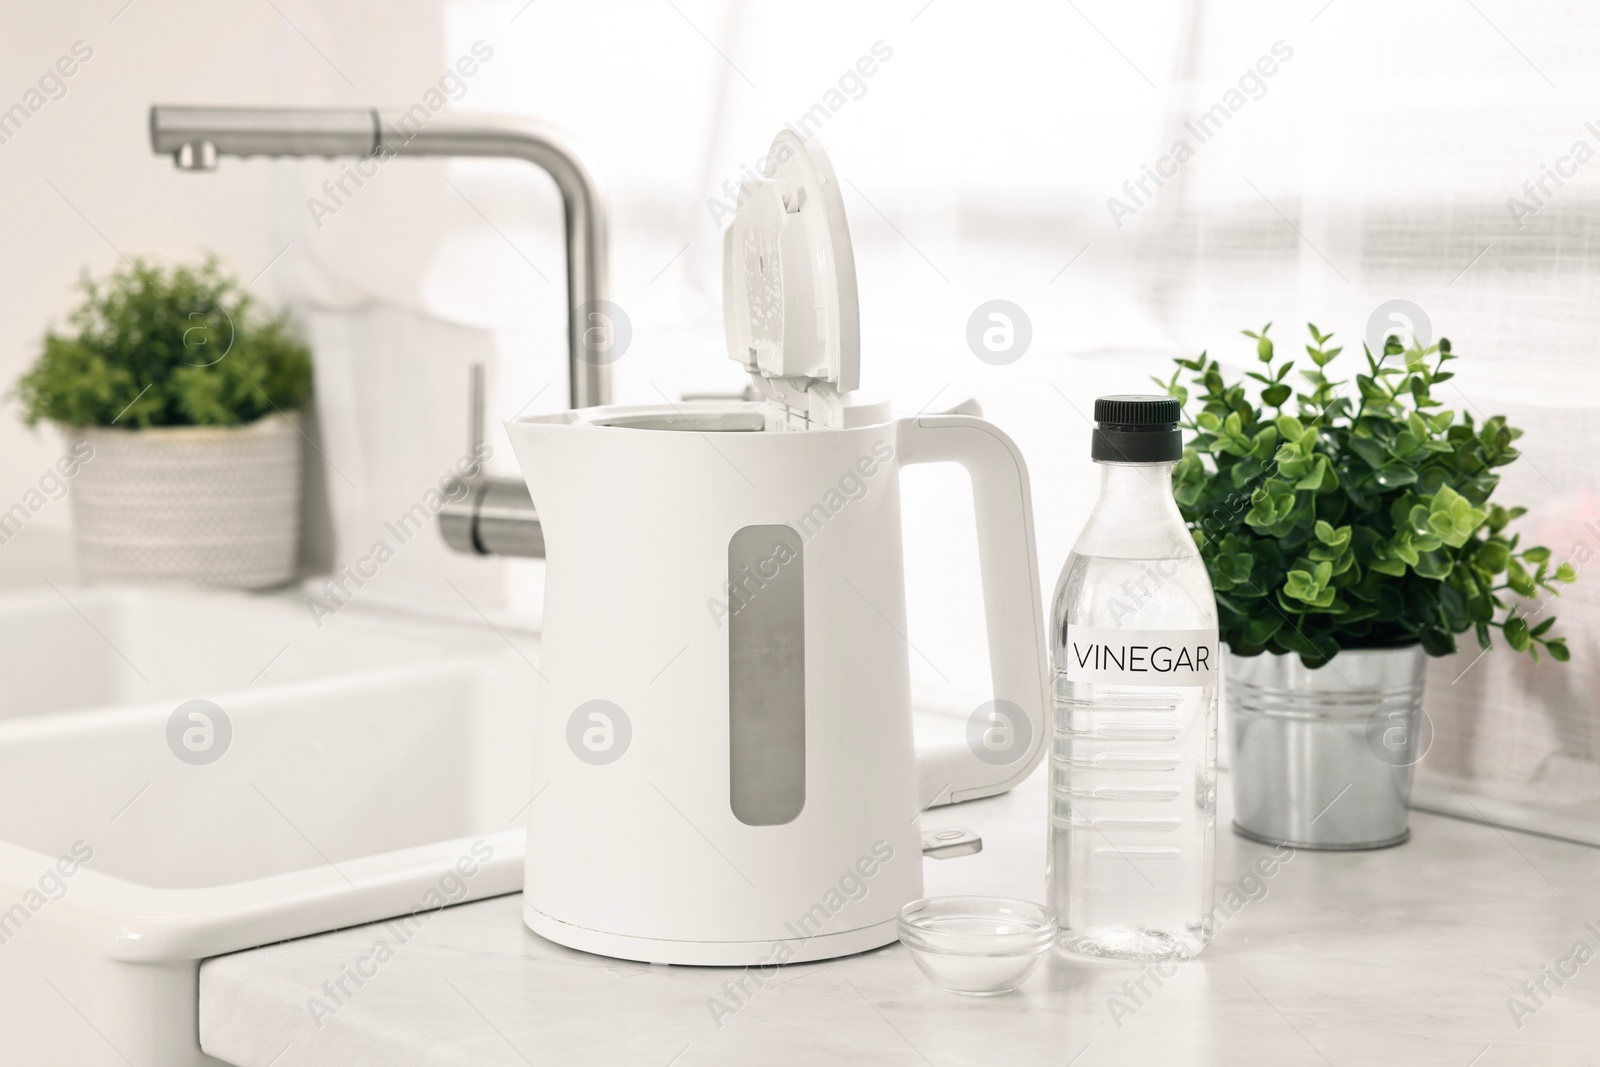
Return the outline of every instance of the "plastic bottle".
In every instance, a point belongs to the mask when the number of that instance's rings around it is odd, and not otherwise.
[[[1188,958],[1204,947],[1212,905],[1214,872],[1216,733],[1219,653],[1216,608],[1209,576],[1174,501],[1170,474],[1181,453],[1180,404],[1168,397],[1114,396],[1096,400],[1092,459],[1103,467],[1099,499],[1061,573],[1051,609],[1054,728],[1051,764],[1048,894],[1060,922],[1059,947],[1081,955],[1132,960]]]

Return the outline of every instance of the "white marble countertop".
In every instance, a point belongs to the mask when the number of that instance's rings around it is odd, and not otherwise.
[[[847,959],[789,967],[719,1027],[707,1007],[732,972],[709,968],[648,966],[587,955],[545,942],[522,927],[516,895],[441,910],[334,1014],[315,1021],[307,1002],[387,932],[377,924],[208,960],[201,971],[201,1040],[207,1052],[239,1067],[633,1064],[686,1067],[708,1064],[1071,1064],[1435,1064],[1447,1067],[1600,1063],[1600,959],[1578,964],[1600,950],[1600,850],[1422,813],[1413,813],[1411,842],[1379,853],[1298,853],[1251,893],[1201,956],[1135,1000],[1122,987],[1142,975],[1138,966],[1086,962],[1054,953],[1018,993],[988,1000],[955,997],[931,987],[898,944]],[[1037,774],[1014,794],[927,813],[923,828],[966,825],[984,836],[984,852],[966,858],[924,861],[928,894],[975,892],[1042,898],[1044,775]],[[1217,870],[1219,901],[1269,850],[1227,830],[1229,781],[1223,775]],[[1577,972],[1530,998],[1520,983],[1540,981],[1543,968]],[[1513,1017],[1512,997],[1531,1010]]]

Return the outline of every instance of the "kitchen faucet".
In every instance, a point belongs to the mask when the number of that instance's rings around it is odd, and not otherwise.
[[[609,353],[593,349],[587,325],[606,300],[606,212],[600,189],[581,152],[557,132],[532,121],[503,116],[443,113],[420,122],[406,112],[359,108],[231,107],[152,106],[150,115],[152,149],[159,154],[171,154],[180,170],[215,170],[219,156],[340,157],[436,156],[521,159],[545,170],[555,182],[563,198],[567,248],[569,404],[573,407],[602,405],[610,401]],[[441,534],[450,548],[467,553],[543,557],[543,535],[525,483],[519,479],[490,479],[480,475],[471,482],[472,492],[462,502],[448,504],[439,516]],[[483,397],[481,367],[473,370],[471,443],[481,442]]]

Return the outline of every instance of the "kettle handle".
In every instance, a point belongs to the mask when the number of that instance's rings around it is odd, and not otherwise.
[[[992,735],[982,724],[968,726],[968,741],[918,750],[919,803],[926,808],[1005,792],[1025,779],[1039,762],[1048,746],[1046,649],[1030,486],[1025,460],[1011,438],[989,422],[967,415],[922,415],[897,422],[900,465],[956,461],[967,469],[972,484],[994,700],[989,721],[1002,727],[999,746],[985,745]],[[1019,722],[1011,722],[1017,708],[1022,712]]]

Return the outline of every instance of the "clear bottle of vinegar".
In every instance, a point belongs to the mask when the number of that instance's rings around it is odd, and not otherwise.
[[[1091,458],[1103,468],[1100,497],[1061,573],[1051,608],[1054,711],[1047,866],[1049,899],[1059,918],[1059,947],[1083,956],[1133,960],[1188,958],[1204,947],[1213,894],[1216,793],[1216,736],[1219,654],[1216,606],[1207,571],[1173,498],[1170,475],[1181,454],[1180,404],[1169,397],[1115,396],[1097,399]]]

